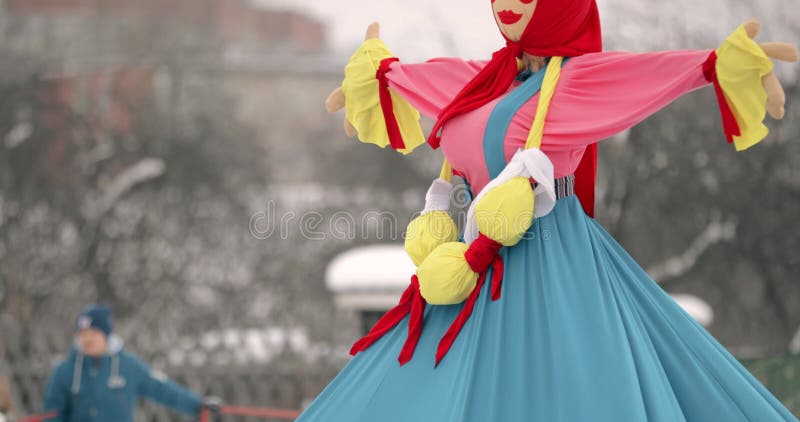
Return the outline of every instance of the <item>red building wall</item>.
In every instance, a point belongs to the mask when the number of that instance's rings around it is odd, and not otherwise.
[[[272,45],[288,46],[299,53],[314,53],[323,51],[325,40],[325,28],[319,21],[300,13],[291,11],[276,11],[254,7],[245,0],[6,0],[6,6],[10,11],[22,14],[43,14],[56,17],[60,15],[81,15],[125,19],[139,19],[147,21],[155,21],[207,30],[224,41],[257,44],[266,48]]]

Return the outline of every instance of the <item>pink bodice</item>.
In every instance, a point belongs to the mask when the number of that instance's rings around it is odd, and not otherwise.
[[[574,172],[587,146],[630,128],[683,94],[707,84],[701,67],[709,54],[710,50],[682,50],[650,53],[602,52],[571,58],[564,66],[546,118],[541,148],[554,164],[556,179]],[[434,119],[459,91],[481,68],[485,62],[467,61],[455,58],[441,58],[418,64],[394,63],[388,75],[391,89],[401,95],[423,114]],[[442,147],[444,155],[454,168],[465,175],[476,195],[488,182],[489,178],[483,151],[483,138],[489,116],[501,97],[476,110],[457,117],[447,123],[442,133]],[[507,161],[517,149],[524,147],[535,113],[539,98],[537,93],[515,115],[507,131],[503,146]],[[509,92],[518,86],[516,81]]]

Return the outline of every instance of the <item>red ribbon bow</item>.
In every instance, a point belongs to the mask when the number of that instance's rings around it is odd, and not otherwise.
[[[407,339],[398,358],[401,365],[407,363],[412,357],[421,334],[424,311],[426,303],[419,290],[419,282],[417,276],[413,274],[409,285],[402,295],[397,305],[388,311],[378,320],[369,333],[354,343],[349,354],[354,355],[366,349],[398,324],[405,316],[410,314]]]
[[[440,341],[437,349],[435,365],[439,364],[442,359],[447,353],[463,327],[471,315],[490,268],[492,269],[491,290],[491,297],[493,301],[500,299],[503,273],[503,261],[498,253],[502,245],[480,233],[478,238],[470,246],[465,253],[465,258],[473,271],[480,274],[475,286],[466,300],[460,312]],[[350,350],[350,354],[354,355],[366,349],[391,330],[409,314],[408,336],[397,359],[402,366],[412,358],[421,335],[426,300],[420,294],[418,275],[412,275],[410,284],[403,293],[397,305],[385,313],[376,323],[366,335],[354,343]]]
[[[479,274],[476,285],[466,300],[460,312],[440,341],[437,349],[435,365],[439,364],[451,347],[456,338],[472,313],[476,302],[486,278],[489,268],[492,268],[491,291],[491,298],[494,302],[500,298],[503,273],[503,261],[499,254],[502,245],[479,232],[479,237],[472,242],[465,253],[465,257],[472,270]]]
[[[741,136],[740,128],[731,107],[727,101],[719,81],[716,69],[717,57],[716,52],[712,51],[707,59],[703,64],[703,72],[706,80],[713,83],[715,89],[723,124],[723,129],[728,143],[733,143],[733,136]]]
[[[394,62],[400,61],[395,57],[391,57],[382,60],[379,67],[376,72],[376,77],[379,83],[379,94],[381,109],[386,127],[391,147],[396,150],[401,149],[405,149],[405,146],[393,108],[392,100],[388,82],[387,74],[390,70],[390,65]]]

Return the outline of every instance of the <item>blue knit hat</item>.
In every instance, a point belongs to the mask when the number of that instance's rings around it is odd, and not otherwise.
[[[99,305],[91,305],[77,316],[75,326],[76,332],[84,329],[93,328],[103,332],[107,337],[112,333],[113,329],[112,313],[110,307]]]

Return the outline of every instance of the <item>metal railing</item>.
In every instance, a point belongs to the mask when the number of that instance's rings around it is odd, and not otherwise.
[[[298,410],[267,408],[233,406],[224,406],[216,413],[222,416],[226,415],[278,420],[294,420],[302,413]],[[203,409],[198,422],[216,422],[214,418],[216,414],[207,409]]]
[[[276,420],[293,420],[299,416],[301,412],[300,410],[259,407],[229,406],[223,406],[218,411],[214,412],[208,409],[203,409],[200,413],[198,422],[216,422],[215,416],[237,416],[253,418]],[[46,422],[57,417],[57,413],[53,412],[46,413],[28,416],[23,418],[17,419],[16,422]]]

